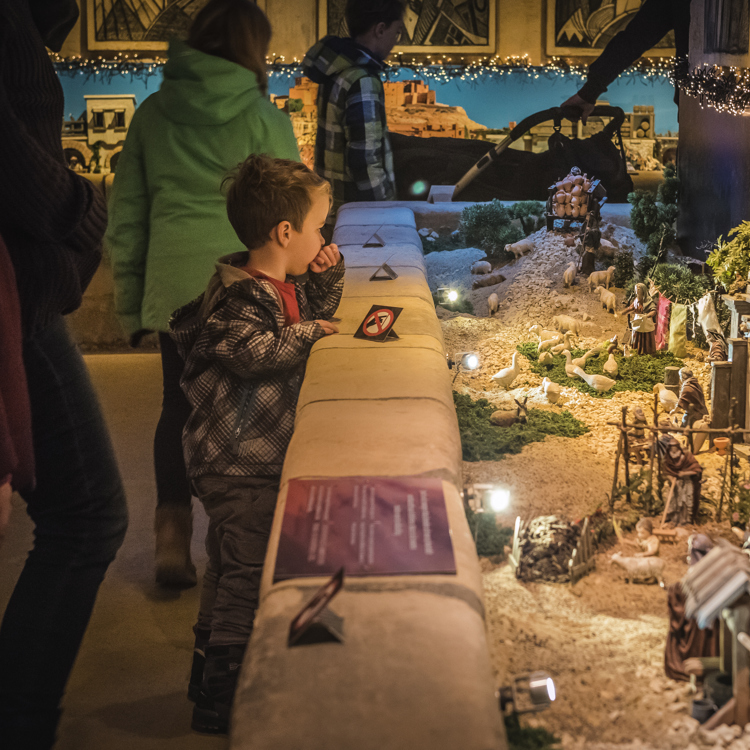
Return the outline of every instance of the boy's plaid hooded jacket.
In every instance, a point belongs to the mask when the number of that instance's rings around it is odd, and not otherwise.
[[[314,343],[325,335],[322,327],[313,320],[331,317],[339,304],[344,282],[344,261],[319,274],[311,273],[304,286],[295,282],[301,322],[286,327],[278,294],[268,280],[251,277],[239,268],[248,262],[248,252],[239,252],[221,259],[205,293],[174,313],[170,322],[171,334],[185,363],[181,384],[193,410],[182,435],[188,475],[191,479],[204,475],[280,477],[285,454],[293,431],[296,407],[307,358]]]
[[[331,183],[333,191],[333,213],[345,202],[393,200],[396,196],[392,153],[387,127],[384,90],[380,75],[385,66],[369,54],[352,39],[327,35],[308,51],[303,61],[304,74],[318,84],[318,125],[315,152],[315,171]]]

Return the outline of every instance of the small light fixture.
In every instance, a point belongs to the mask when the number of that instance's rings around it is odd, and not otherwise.
[[[550,707],[556,698],[556,690],[554,682],[548,673],[540,670],[532,673],[513,676],[511,684],[503,687],[497,692],[501,711],[505,712],[507,707],[511,705],[513,713],[520,714],[542,711]]]
[[[457,353],[452,357],[446,354],[446,358],[449,369],[453,369],[455,366],[456,371],[453,379],[453,383],[461,370],[472,371],[478,369],[480,365],[480,359],[478,353],[474,351],[462,352]]]
[[[464,489],[464,500],[475,513],[490,512],[497,513],[502,512],[508,509],[510,505],[510,492],[508,489],[495,484],[474,483],[466,486]]]
[[[459,295],[457,290],[447,287],[439,287],[437,290],[438,302],[439,304],[454,303],[458,300]]]

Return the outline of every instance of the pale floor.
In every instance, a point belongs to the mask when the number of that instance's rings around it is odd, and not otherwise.
[[[153,436],[160,409],[161,377],[159,354],[92,354],[86,357],[109,426],[126,489],[130,514],[130,524],[126,539],[101,588],[93,616],[69,682],[56,750],[224,750],[228,745],[226,739],[198,735],[189,730],[192,704],[185,697],[192,650],[192,627],[198,607],[199,588],[169,595],[158,589],[153,581],[153,514],[155,503],[152,451]],[[16,498],[9,534],[0,550],[0,612],[4,609],[32,541],[32,527],[20,498]],[[193,541],[193,555],[201,574],[206,558],[201,544],[205,533],[205,517],[198,506]]]

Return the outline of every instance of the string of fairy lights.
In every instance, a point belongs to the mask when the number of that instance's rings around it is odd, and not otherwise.
[[[523,76],[530,80],[540,79],[585,80],[588,64],[553,57],[546,65],[533,65],[527,56],[489,57],[470,59],[433,56],[428,55],[421,59],[408,59],[400,54],[390,61],[387,78],[395,79],[405,70],[415,76],[435,83],[462,82],[472,85],[486,80],[498,80],[511,76]],[[687,95],[698,99],[702,107],[711,107],[719,111],[739,115],[750,109],[750,69],[706,65],[690,70],[687,59],[665,58],[640,59],[623,72],[623,76],[649,83],[669,81]],[[106,58],[63,57],[51,52],[51,60],[58,74],[66,76],[83,76],[86,81],[93,79],[108,82],[119,76],[130,76],[131,80],[145,80],[160,73],[167,59],[158,57],[140,59],[137,55],[119,54]],[[282,56],[272,56],[267,59],[267,69],[269,77],[291,78],[302,75],[301,63],[296,59],[289,63]]]

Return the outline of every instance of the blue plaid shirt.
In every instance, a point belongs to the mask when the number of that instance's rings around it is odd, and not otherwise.
[[[351,39],[327,36],[310,49],[303,60],[303,68],[306,75],[319,85],[318,96],[318,125],[315,152],[315,171],[331,183],[333,192],[333,213],[344,203],[352,201],[393,200],[396,196],[392,152],[388,135],[383,84],[379,76],[386,66]]]

